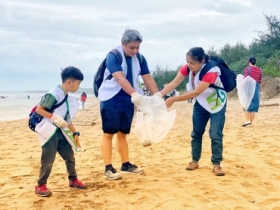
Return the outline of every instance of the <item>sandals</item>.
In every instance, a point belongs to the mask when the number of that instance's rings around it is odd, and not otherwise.
[[[222,170],[220,166],[219,165],[215,165],[213,168],[213,172],[214,172],[216,176],[224,176],[225,174]]]
[[[199,166],[198,162],[194,161],[190,161],[192,162],[189,162],[189,164],[186,168],[186,170],[190,170],[188,171],[193,170],[200,168],[199,167]]]

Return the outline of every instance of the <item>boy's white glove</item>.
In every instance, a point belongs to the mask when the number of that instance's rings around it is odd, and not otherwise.
[[[138,106],[142,103],[141,102],[143,96],[141,95],[136,91],[132,93],[131,96],[131,100],[134,105]]]
[[[54,113],[50,119],[54,122],[54,123],[56,126],[62,128],[63,127],[67,127],[67,123],[61,116],[57,115],[54,115]]]
[[[161,92],[160,91],[152,95],[155,96],[162,98],[163,96]]]

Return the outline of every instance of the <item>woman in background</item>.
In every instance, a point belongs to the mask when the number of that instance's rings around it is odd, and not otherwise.
[[[85,107],[85,103],[87,99],[87,95],[84,91],[81,95],[80,101],[81,99],[81,101],[83,111]]]
[[[245,119],[246,119],[245,123],[241,125],[243,126],[243,127],[252,125],[252,123],[256,112],[257,113],[258,112],[260,99],[260,93],[262,89],[262,70],[258,67],[256,65],[256,60],[254,57],[250,57],[248,60],[248,66],[245,68],[244,73],[244,77],[249,76],[253,78],[256,82],[255,92],[251,102],[247,110],[246,111],[244,110]]]

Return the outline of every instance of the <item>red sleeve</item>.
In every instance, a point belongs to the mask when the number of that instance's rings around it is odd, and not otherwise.
[[[247,66],[244,71],[244,77],[248,76],[249,74],[249,68]]]
[[[202,81],[205,82],[212,84],[214,84],[218,76],[218,73],[216,72],[211,72],[207,73],[203,76]]]
[[[187,77],[189,74],[189,69],[187,65],[188,64],[186,64],[182,66],[179,70],[180,73],[184,75],[183,76]]]

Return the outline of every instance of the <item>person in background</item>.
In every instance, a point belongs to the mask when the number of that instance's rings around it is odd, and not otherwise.
[[[166,100],[171,97],[171,95],[172,89],[171,91],[167,93],[163,96],[164,100]],[[163,87],[164,90],[165,86],[169,83],[166,82]]]
[[[144,83],[142,86],[142,88],[143,92],[146,97],[148,95],[148,91]]]
[[[256,82],[255,92],[251,102],[247,110],[244,110],[244,115],[246,120],[244,124],[242,124],[243,127],[252,125],[255,115],[255,113],[257,113],[259,109],[260,103],[260,94],[262,90],[262,70],[258,67],[256,65],[256,60],[254,57],[250,57],[248,60],[248,66],[245,68],[244,73],[244,77],[251,76]]]
[[[82,108],[84,111],[85,105],[85,103],[87,99],[87,95],[84,91],[81,95],[80,99],[81,101]]]
[[[138,76],[141,76],[146,87],[152,94],[159,92],[156,84],[150,73],[145,57],[142,55],[141,63],[137,57],[142,41],[142,36],[137,30],[131,29],[126,29],[121,40],[121,45],[115,48],[119,51],[123,58],[122,64],[114,53],[109,53],[106,60],[107,69],[105,71],[105,75],[112,75],[113,78],[102,83],[99,89],[98,99],[100,100],[100,109],[103,133],[101,143],[101,151],[105,167],[104,177],[110,180],[116,180],[122,178],[121,174],[112,166],[112,142],[113,136],[116,136],[116,147],[120,155],[121,161],[121,173],[141,174],[144,171],[139,167],[129,161],[129,150],[126,136],[130,133],[132,121],[134,114],[134,106],[140,105],[143,98],[143,91],[139,84]]]
[[[189,81],[187,84],[186,82],[186,90],[188,93],[191,89]],[[192,98],[190,99],[188,99],[188,103],[192,103]]]
[[[171,91],[171,97],[174,97],[176,94],[176,89],[175,89]]]
[[[184,81],[185,77],[189,77],[190,89],[189,91],[181,95],[173,97],[167,99],[165,103],[169,108],[175,102],[184,101],[195,97],[195,102],[193,108],[193,114],[192,118],[193,128],[191,135],[192,160],[186,168],[186,170],[195,170],[199,168],[199,164],[198,163],[201,157],[202,147],[202,138],[207,124],[210,118],[210,128],[209,132],[211,140],[211,146],[212,154],[211,161],[213,165],[213,171],[216,176],[226,175],[220,166],[220,164],[223,159],[223,130],[225,122],[226,102],[226,93],[224,90],[219,76],[221,73],[220,69],[216,66],[210,69],[203,77],[201,81],[199,79],[199,75],[204,66],[208,63],[209,57],[201,47],[193,47],[186,55],[187,64],[182,66],[179,70],[177,76],[159,92],[154,95],[161,97],[177,87],[181,83]],[[220,87],[220,89],[210,88],[210,83]]]

